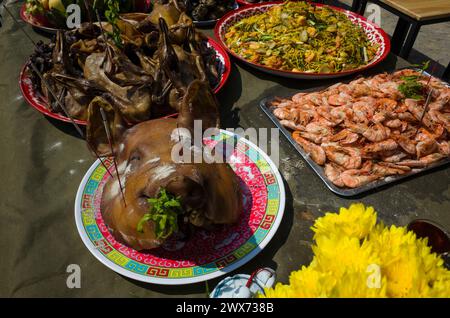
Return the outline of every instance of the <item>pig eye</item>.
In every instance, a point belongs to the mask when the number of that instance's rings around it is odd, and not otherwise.
[[[140,166],[141,162],[141,155],[139,151],[135,151],[130,155],[128,163],[129,171],[131,172],[135,170],[136,168]]]
[[[139,152],[133,152],[130,157],[129,160],[130,163],[137,161],[140,161],[141,160],[141,156],[140,156]]]

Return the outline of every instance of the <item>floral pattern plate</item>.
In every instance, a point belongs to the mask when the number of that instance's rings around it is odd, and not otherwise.
[[[386,58],[390,51],[390,40],[386,33],[378,26],[370,22],[364,17],[347,10],[332,6],[327,6],[343,13],[354,23],[361,26],[364,30],[368,38],[371,42],[380,45],[375,56],[367,65],[351,70],[334,73],[313,73],[285,71],[269,67],[248,61],[231,50],[227,46],[224,37],[230,27],[242,19],[265,12],[275,5],[279,5],[283,2],[276,1],[250,5],[245,6],[234,11],[230,12],[220,19],[215,28],[215,36],[223,47],[235,58],[261,71],[274,75],[291,78],[300,79],[323,79],[336,78],[363,71],[378,64]],[[319,4],[314,4],[319,7],[325,5]]]
[[[53,112],[47,107],[47,101],[40,91],[35,89],[32,84],[31,69],[29,62],[27,62],[22,68],[19,78],[19,86],[24,98],[28,104],[43,114],[49,117],[65,122],[71,122],[71,120],[66,116],[62,114]],[[230,74],[231,68],[231,64],[229,56],[219,43],[208,37],[208,45],[214,49],[216,53],[216,60],[218,71],[221,79],[214,89],[214,93],[218,93],[226,83]],[[85,125],[88,123],[83,120],[75,120],[76,123],[80,125]]]
[[[84,243],[91,253],[106,266],[120,274],[133,279],[145,282],[164,285],[180,285],[200,282],[226,274],[246,263],[263,250],[275,234],[282,219],[285,205],[285,192],[283,182],[275,165],[265,153],[249,141],[230,132],[222,130],[219,135],[205,140],[205,144],[212,147],[220,142],[232,145],[229,157],[231,166],[240,180],[243,196],[243,211],[238,224],[220,227],[214,231],[209,231],[198,229],[187,242],[167,242],[160,248],[144,252],[139,252],[116,241],[104,223],[100,209],[103,187],[110,177],[98,160],[93,164],[84,177],[77,192],[75,203],[75,216],[77,228]],[[112,160],[108,159],[104,162],[113,173]]]

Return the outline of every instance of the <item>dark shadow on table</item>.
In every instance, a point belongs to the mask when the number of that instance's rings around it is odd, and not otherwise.
[[[62,132],[76,138],[80,139],[84,139],[78,132],[74,126],[71,122],[66,122],[59,120],[46,116],[45,115],[46,120],[53,126]],[[86,132],[85,126],[81,125],[79,125],[79,126],[82,131],[84,135]]]
[[[232,63],[231,72],[228,80],[224,87],[216,96],[220,106],[221,128],[235,128],[239,126],[239,109],[234,107],[235,102],[238,101],[242,94],[242,80],[240,72],[235,63]]]
[[[51,39],[56,36],[56,31],[53,33],[47,32],[49,31],[45,31],[36,27],[32,27],[33,31],[38,34],[49,39]]]
[[[349,81],[358,76],[369,76],[395,69],[397,64],[398,57],[392,53],[387,56],[386,59],[375,66],[365,71],[348,75],[333,79],[321,79],[317,80],[299,79],[285,78],[285,77],[273,75],[254,68],[245,63],[233,58],[232,59],[233,64],[238,63],[240,67],[253,75],[259,79],[266,81],[271,81],[276,83],[285,88],[293,90],[296,89],[305,89],[323,86],[329,86],[339,81]]]

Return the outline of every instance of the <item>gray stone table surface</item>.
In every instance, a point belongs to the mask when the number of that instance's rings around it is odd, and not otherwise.
[[[77,189],[83,176],[94,160],[72,127],[46,118],[29,106],[22,97],[18,84],[18,73],[34,47],[7,14],[3,12],[3,26],[0,30],[0,133],[1,145],[0,168],[0,218],[0,297],[41,296],[64,297],[166,297],[174,296],[205,297],[205,283],[182,286],[159,286],[132,281],[113,272],[96,260],[84,246],[76,229],[73,206]],[[355,198],[343,198],[331,193],[280,133],[280,169],[286,188],[287,199],[284,217],[277,233],[269,244],[259,255],[234,272],[249,273],[264,265],[277,269],[278,281],[287,282],[289,273],[310,262],[312,255],[310,247],[312,236],[310,228],[316,218],[328,211],[337,211],[340,206],[347,206],[352,202],[361,202],[375,207],[381,220],[388,224],[406,225],[410,220],[417,218],[429,218],[450,229],[450,169],[442,168]],[[262,73],[234,61],[229,82],[219,94],[223,127],[275,127],[257,105],[261,99],[267,96],[290,94],[299,90],[330,85],[334,81],[312,81],[285,79]],[[68,264],[80,264],[82,276],[80,289],[67,289],[66,283]],[[390,55],[387,60],[365,75],[408,66],[407,62]],[[20,21],[35,40],[48,40]],[[13,3],[9,5],[18,14],[19,3]],[[213,279],[209,284],[212,289],[220,279]],[[212,30],[204,30],[211,35]]]

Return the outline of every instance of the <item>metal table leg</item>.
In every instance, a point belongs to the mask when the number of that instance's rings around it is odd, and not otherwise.
[[[421,25],[418,23],[412,23],[407,37],[403,46],[400,52],[399,56],[405,59],[407,59],[413,46],[418,34],[420,30]]]
[[[450,81],[450,61],[446,69],[445,70],[443,75],[442,78],[447,81]]]
[[[410,23],[403,19],[399,17],[395,30],[391,39],[391,50],[394,54],[399,55],[401,49],[406,37],[408,30],[410,27]]]
[[[356,13],[358,10],[361,4],[361,0],[353,0],[351,8],[351,11]]]
[[[364,15],[368,1],[369,0],[359,0],[360,4],[360,6],[357,13],[363,16],[364,16]]]

